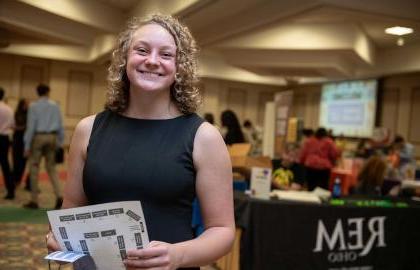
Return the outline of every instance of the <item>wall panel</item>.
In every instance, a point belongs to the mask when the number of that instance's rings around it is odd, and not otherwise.
[[[70,71],[68,78],[67,104],[66,115],[70,117],[82,117],[88,115],[90,112],[90,104],[92,88],[92,76],[91,72],[79,71]]]
[[[291,115],[292,117],[296,117],[302,119],[306,118],[305,117],[305,112],[307,96],[309,94],[305,93],[298,93],[294,92],[296,93],[293,96],[293,103],[291,111]]]
[[[241,123],[242,122],[245,116],[246,105],[247,97],[247,91],[242,89],[234,88],[229,88],[227,98],[227,108],[235,112],[239,119]]]
[[[380,126],[388,128],[391,130],[397,130],[397,126],[399,106],[399,88],[385,88],[383,91],[381,100],[379,101],[382,107],[380,118]]]
[[[43,82],[44,72],[44,70],[42,66],[23,65],[21,68],[20,94],[21,99],[22,98],[26,98],[31,101],[37,99],[38,97],[36,91],[36,86],[42,82]]]
[[[412,90],[411,109],[410,117],[409,122],[409,128],[410,126],[409,132],[408,141],[416,143],[420,143],[420,125],[418,124],[420,113],[420,87],[417,87]]]

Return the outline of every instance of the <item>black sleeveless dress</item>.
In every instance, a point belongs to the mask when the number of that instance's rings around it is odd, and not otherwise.
[[[195,181],[196,173],[193,162],[192,155],[194,140],[197,129],[203,123],[203,119],[195,114],[183,115],[172,119],[160,120],[152,120],[129,118],[107,110],[96,115],[87,150],[87,156],[83,173],[83,186],[89,204],[96,204],[110,202],[132,200],[141,200],[148,230],[150,241],[154,240],[174,243],[193,239],[193,232],[191,227],[192,209],[192,202],[195,197]]]

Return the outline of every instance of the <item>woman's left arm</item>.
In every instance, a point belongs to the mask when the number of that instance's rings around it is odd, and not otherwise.
[[[230,158],[225,144],[218,130],[213,126],[205,122],[198,129],[194,142],[193,158],[196,171],[196,190],[200,204],[205,230],[198,238],[191,240],[174,244],[152,241],[147,249],[129,251],[128,256],[137,259],[126,261],[127,269],[146,269],[150,268],[171,270],[184,267],[202,266],[213,262],[230,251],[234,238],[235,229],[233,209],[232,174],[232,168]]]

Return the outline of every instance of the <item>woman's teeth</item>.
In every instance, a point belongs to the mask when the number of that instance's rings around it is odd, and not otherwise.
[[[142,74],[148,76],[153,77],[157,77],[162,76],[158,73],[143,71],[141,71]]]

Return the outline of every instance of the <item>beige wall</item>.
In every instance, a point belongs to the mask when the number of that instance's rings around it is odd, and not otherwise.
[[[274,93],[281,90],[281,87],[256,84],[244,83],[205,78],[203,78],[202,81],[203,101],[203,105],[199,112],[201,114],[209,112],[214,114],[216,124],[220,125],[220,116],[223,110],[230,109],[236,113],[241,123],[246,119],[257,125],[263,126],[265,103],[269,101],[273,101]]]
[[[51,98],[59,103],[62,110],[66,132],[66,142],[67,144],[75,126],[82,117],[102,111],[105,100],[106,78],[106,66],[91,65],[0,54],[0,86],[6,90],[6,96],[10,105],[14,108],[19,98],[25,96],[32,100],[36,98],[35,87],[40,81],[49,84],[51,88]],[[220,125],[220,113],[226,109],[231,109],[236,112],[241,122],[247,119],[258,125],[262,126],[263,122],[265,103],[272,100],[276,91],[293,90],[294,96],[291,116],[303,118],[305,127],[317,128],[318,124],[321,84],[283,87],[227,81],[207,78],[202,78],[202,86],[204,101],[199,113],[210,112],[214,114],[216,123]],[[420,73],[397,75],[384,78],[380,100],[381,107],[379,118],[380,125],[390,128],[391,131],[402,135],[416,146],[416,155],[420,158],[420,125],[416,124],[416,116],[420,115]]]
[[[66,133],[66,144],[68,144],[75,125],[85,116],[96,113],[102,110],[105,102],[106,76],[106,66],[101,66],[84,64],[0,54],[0,84],[6,91],[6,96],[9,103],[14,109],[19,98],[26,97],[30,100],[36,100],[35,86],[41,82],[49,84],[51,89],[50,97],[60,105],[62,111]],[[282,88],[272,86],[226,81],[203,78],[201,83],[204,97],[204,101],[199,111],[200,115],[206,112],[214,113],[216,124],[220,124],[220,113],[224,110],[229,108],[236,112],[241,122],[246,119],[250,119],[253,123],[262,125],[264,113],[265,103],[273,99],[274,92]]]

